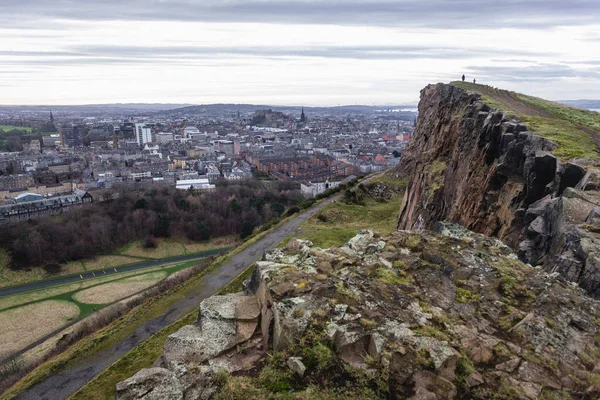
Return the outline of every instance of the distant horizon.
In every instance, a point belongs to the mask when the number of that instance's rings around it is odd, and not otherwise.
[[[106,106],[119,105],[123,106],[134,105],[140,105],[157,106],[162,105],[169,106],[174,105],[183,107],[194,106],[232,105],[258,106],[271,107],[324,108],[349,107],[396,107],[415,108],[418,104],[418,100],[415,104],[410,103],[402,104],[398,103],[386,104],[349,104],[327,105],[293,104],[264,104],[249,102],[245,103],[231,102],[202,103],[152,102],[137,102],[93,103],[69,104],[4,104],[0,103],[0,107],[75,107],[98,106]],[[595,100],[586,100],[589,101],[597,101]]]

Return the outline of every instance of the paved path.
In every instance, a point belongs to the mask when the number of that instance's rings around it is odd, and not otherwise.
[[[34,282],[18,286],[9,287],[0,289],[0,297],[54,286],[77,282],[84,280],[92,279],[114,274],[132,271],[145,268],[161,266],[170,264],[203,259],[213,255],[217,255],[228,250],[228,248],[220,248],[192,254],[179,256],[156,260],[150,260],[123,266],[119,266],[72,275]]]
[[[160,330],[176,321],[189,312],[198,307],[201,300],[214,294],[238,275],[241,271],[254,262],[260,260],[264,252],[276,247],[286,237],[295,232],[304,221],[325,206],[339,198],[339,194],[304,212],[289,220],[279,227],[243,250],[231,257],[230,261],[221,265],[205,275],[199,284],[188,297],[176,301],[166,313],[139,326],[132,335],[117,343],[115,347],[105,350],[79,362],[75,365],[42,381],[17,397],[17,399],[48,400],[65,399],[76,391],[142,341]]]

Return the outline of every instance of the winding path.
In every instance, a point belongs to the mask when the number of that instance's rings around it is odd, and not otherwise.
[[[337,199],[340,195],[336,195],[287,221],[280,226],[240,252],[232,256],[228,262],[224,263],[205,275],[199,284],[189,296],[175,302],[167,312],[156,318],[147,321],[136,329],[133,334],[119,342],[113,347],[95,354],[62,371],[47,378],[16,397],[16,399],[49,400],[64,399],[68,397],[121,357],[138,344],[160,330],[176,321],[189,312],[198,307],[202,300],[214,294],[237,276],[245,268],[254,262],[260,260],[264,252],[274,248],[288,236],[296,231],[304,221],[324,207]]]

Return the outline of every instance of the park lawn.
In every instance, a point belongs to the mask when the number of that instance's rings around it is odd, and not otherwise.
[[[16,126],[6,125],[0,125],[0,130],[2,130],[6,132],[8,131],[15,130],[26,131],[24,132],[30,133],[32,132],[32,128],[30,127]]]
[[[80,308],[72,302],[55,300],[48,300],[0,312],[0,351],[6,354],[16,351],[25,347],[51,333],[65,324],[69,321],[78,317],[80,313]]]
[[[480,94],[484,102],[491,107],[500,109],[522,121],[530,130],[554,142],[559,146],[552,153],[564,161],[574,158],[585,158],[600,159],[600,155],[594,137],[600,142],[600,113],[592,111],[575,108],[538,98],[504,90],[485,85],[475,84],[467,82],[451,82],[454,86]]]
[[[108,304],[125,297],[129,296],[145,289],[151,286],[167,276],[167,271],[157,271],[155,272],[139,275],[92,287],[78,292],[73,295],[74,299],[82,303],[89,304]]]
[[[129,256],[117,255],[111,255],[99,256],[93,259],[88,259],[73,261],[63,264],[59,273],[55,274],[48,274],[40,267],[35,267],[24,270],[13,270],[8,267],[10,261],[10,257],[4,250],[0,250],[0,288],[4,287],[20,285],[36,281],[68,275],[82,273],[87,271],[100,270],[106,268],[112,268],[135,263],[143,261],[143,259]]]
[[[340,201],[328,205],[310,218],[301,226],[296,238],[310,240],[315,246],[325,248],[341,246],[354,236],[362,229],[371,229],[382,234],[386,234],[396,230],[398,215],[403,194],[396,194],[388,201],[384,203],[375,201],[367,198],[365,205],[346,204]],[[319,220],[319,215],[327,220],[325,221]]]
[[[43,289],[40,289],[22,293],[6,296],[0,298],[0,310],[13,307],[35,301],[38,301],[66,293],[73,292],[101,284],[119,280],[141,274],[145,274],[169,268],[171,266],[158,266],[146,268],[142,270],[137,270],[120,273],[117,275],[108,275],[106,276],[98,275],[98,277],[92,279],[88,278],[79,282],[65,284]]]

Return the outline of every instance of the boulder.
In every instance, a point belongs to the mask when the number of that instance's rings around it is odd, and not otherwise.
[[[184,400],[182,387],[175,374],[175,373],[163,368],[144,368],[130,378],[117,384],[115,396],[115,400],[135,400],[139,399],[150,400]]]
[[[239,293],[220,296],[212,296],[202,301],[197,325],[184,327],[167,338],[164,345],[163,358],[169,367],[174,368],[178,365],[183,365],[191,362],[199,365],[210,358],[214,357],[238,344],[247,340],[252,336],[258,324],[259,309],[255,296],[247,296]],[[238,320],[238,314],[242,319]]]
[[[300,377],[303,377],[306,370],[306,366],[302,363],[302,358],[300,357],[289,357],[286,363],[289,368]]]

